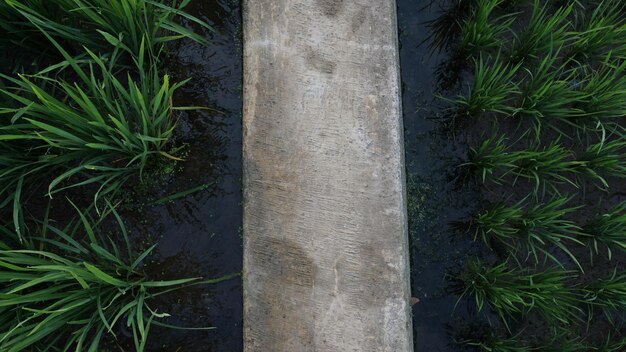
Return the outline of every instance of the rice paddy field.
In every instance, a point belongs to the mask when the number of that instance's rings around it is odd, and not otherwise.
[[[0,351],[242,351],[241,232],[241,18],[239,1],[85,0],[41,1],[0,1],[0,234]]]
[[[242,351],[242,241],[241,138],[242,80],[241,3],[234,0],[181,0],[0,0],[0,351]],[[617,0],[397,0],[406,157],[414,342],[415,351],[556,352],[626,352],[626,4]]]
[[[625,92],[626,5],[619,1],[558,1],[457,0],[451,1],[398,1],[398,9],[403,90],[412,272],[415,351],[626,351],[625,298],[626,183]]]

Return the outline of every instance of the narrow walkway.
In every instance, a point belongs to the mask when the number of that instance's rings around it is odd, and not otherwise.
[[[328,351],[403,352],[412,350],[409,298],[406,207],[395,5],[395,0],[244,0],[244,342],[246,352],[289,352]]]

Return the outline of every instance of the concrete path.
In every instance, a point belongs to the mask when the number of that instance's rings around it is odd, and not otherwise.
[[[395,5],[394,0],[244,0],[244,351],[266,352],[335,351],[400,352],[412,350],[409,298],[406,208]]]

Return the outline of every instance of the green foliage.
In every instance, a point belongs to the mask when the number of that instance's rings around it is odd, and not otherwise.
[[[561,265],[560,261],[550,252],[551,248],[556,247],[566,253],[574,262],[578,263],[577,259],[568,248],[571,244],[584,245],[577,237],[583,235],[581,228],[567,217],[581,207],[566,207],[570,199],[566,197],[557,197],[545,203],[536,203],[524,204],[526,200],[521,201],[514,205],[510,206],[499,204],[484,212],[477,215],[473,222],[475,230],[475,237],[481,237],[486,244],[492,239],[502,242],[514,253],[520,253],[521,250],[525,250],[524,256],[529,255],[538,263],[546,257]]]
[[[535,67],[526,70],[527,76],[523,81],[521,85],[520,103],[512,115],[531,119],[535,136],[539,137],[545,125],[559,132],[558,124],[562,123],[576,126],[572,119],[580,112],[573,107],[580,97],[571,87],[574,71],[567,72],[564,67],[557,67],[558,56],[559,52],[557,51],[542,58]]]
[[[160,51],[164,49],[163,45],[170,41],[182,38],[188,38],[204,44],[208,43],[204,37],[182,26],[175,21],[178,18],[183,18],[207,29],[212,29],[207,24],[182,11],[191,0],[173,1],[155,0],[56,0],[53,7],[55,16],[46,10],[50,5],[43,6],[42,0],[3,0],[5,9],[9,5],[22,16],[22,27],[37,28],[58,40],[76,42],[99,54],[106,54],[112,52],[114,48],[122,49],[137,58],[143,46],[156,57]]]
[[[581,172],[582,163],[576,160],[572,152],[568,150],[556,141],[545,147],[538,149],[529,149],[518,151],[510,151],[504,144],[504,137],[485,139],[478,148],[470,150],[468,157],[469,161],[463,165],[468,165],[481,175],[483,182],[489,181],[502,184],[507,176],[512,176],[514,184],[519,179],[526,179],[534,184],[535,195],[543,187],[547,185],[553,186],[554,184],[565,183],[577,187],[574,177]]]
[[[516,62],[535,60],[541,57],[550,55],[554,48],[561,48],[568,42],[568,34],[571,24],[568,19],[572,11],[573,5],[560,8],[555,13],[550,13],[549,8],[550,6],[548,2],[538,0],[534,0],[532,7],[532,11],[531,16],[527,24],[518,32],[513,32],[514,38],[509,54],[511,61]]]
[[[580,111],[579,120],[591,120],[591,124],[601,121],[611,120],[626,115],[626,107],[622,103],[626,97],[626,60],[620,63],[612,61],[608,58],[597,70],[593,70],[587,78],[582,83],[577,93],[579,96],[576,106]]]
[[[505,322],[537,310],[547,322],[569,324],[580,319],[582,311],[578,306],[580,299],[565,283],[573,277],[573,273],[565,270],[554,268],[547,269],[541,272],[532,272],[527,269],[508,269],[505,262],[492,267],[487,266],[477,259],[473,259],[468,261],[464,272],[460,275],[459,279],[463,287],[462,296],[469,295],[474,298],[478,310],[491,309],[501,317]]]
[[[0,93],[14,102],[11,107],[0,108],[0,115],[4,115],[4,123],[0,124],[0,145],[4,151],[0,161],[5,167],[0,173],[0,182],[3,199],[20,201],[18,196],[24,187],[44,179],[48,183],[48,191],[50,195],[63,188],[95,184],[99,184],[98,196],[116,190],[127,178],[142,173],[150,159],[157,156],[173,158],[164,150],[174,128],[172,98],[175,91],[181,84],[170,84],[168,76],[161,76],[153,65],[148,72],[140,59],[137,66],[138,81],[129,76],[123,82],[112,73],[111,63],[106,63],[89,51],[90,58],[94,61],[84,68],[69,57],[62,64],[80,79],[79,84],[61,79],[22,75],[17,78],[2,76],[13,87],[3,89]]]
[[[585,11],[577,11],[577,22],[575,26],[577,31],[571,33],[573,37],[573,41],[570,46],[570,50],[568,54],[568,58],[582,65],[593,63],[599,61],[604,61],[607,55],[620,58],[626,57],[626,16],[624,16],[624,5],[622,1],[618,0],[605,0],[594,6],[589,16]],[[592,4],[587,6],[591,8]]]
[[[460,166],[470,166],[475,172],[479,173],[483,183],[488,181],[499,182],[501,178],[500,174],[503,169],[507,169],[514,168],[517,158],[515,154],[508,152],[508,148],[505,144],[505,138],[502,136],[497,138],[492,137],[484,139],[477,148],[470,148],[468,155],[468,162]]]
[[[621,178],[626,177],[626,143],[622,137],[610,140],[604,139],[596,143],[590,144],[580,155],[575,155],[572,151],[560,144],[557,140],[542,148],[536,148],[530,147],[524,150],[514,151],[505,145],[505,138],[501,136],[484,139],[477,148],[471,148],[468,154],[468,162],[461,165],[468,167],[480,176],[483,183],[490,182],[501,184],[505,182],[508,178],[512,178],[512,183],[516,184],[520,179],[530,181],[534,186],[534,195],[538,194],[540,190],[548,188],[559,194],[556,185],[566,184],[579,189],[583,176],[598,182],[598,186],[603,189],[608,189],[609,185],[605,177],[609,176]]]
[[[150,327],[169,314],[157,312],[150,302],[154,297],[199,282],[197,278],[191,278],[167,281],[153,281],[146,277],[140,269],[141,262],[154,250],[154,245],[141,253],[134,254],[128,246],[129,241],[124,226],[115,213],[120,227],[116,237],[103,236],[98,222],[79,212],[82,226],[70,226],[63,230],[46,223],[48,232],[55,234],[55,239],[35,238],[42,245],[38,248],[10,249],[5,245],[0,250],[0,350],[10,352],[16,352],[34,349],[47,351],[54,346],[64,351],[99,351],[99,342],[107,333],[114,336],[119,325],[123,324],[132,331],[136,351],[144,351]],[[114,238],[123,239],[121,248]],[[226,277],[206,282],[218,282]],[[114,212],[111,206],[107,210]]]
[[[623,314],[624,309],[626,309],[626,273],[619,274],[616,268],[611,275],[607,278],[596,280],[595,282],[585,285],[582,289],[584,301],[587,303],[591,310],[598,308],[604,311],[611,320],[614,313]]]
[[[584,152],[578,159],[584,166],[584,170],[591,178],[599,181],[606,190],[610,187],[604,176],[610,176],[620,178],[626,177],[626,139],[622,136],[618,136],[618,138],[610,140],[602,139],[600,142],[589,145]]]
[[[476,56],[483,51],[499,49],[503,44],[503,35],[509,28],[514,20],[513,16],[509,14],[493,18],[494,10],[504,1],[500,0],[478,0],[476,5],[472,11],[472,15],[461,24],[461,35],[459,52],[468,57]]]
[[[587,224],[583,227],[583,231],[588,234],[591,241],[592,248],[595,253],[599,253],[601,244],[606,247],[609,260],[612,256],[612,248],[616,248],[625,251],[626,249],[626,202],[622,202],[605,213],[599,213]]]
[[[513,78],[516,74],[520,66],[519,65],[513,66],[505,64],[498,57],[492,63],[480,56],[479,60],[475,60],[475,77],[467,95],[459,96],[456,100],[456,104],[461,115],[475,116],[487,112],[507,114],[513,110],[511,106],[511,99],[519,94],[519,87],[513,82]]]

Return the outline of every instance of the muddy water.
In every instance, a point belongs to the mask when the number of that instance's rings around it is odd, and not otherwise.
[[[242,225],[241,154],[242,67],[241,16],[239,0],[195,0],[185,10],[215,27],[215,32],[204,32],[211,42],[207,48],[189,41],[182,41],[172,48],[167,70],[176,80],[192,78],[175,96],[177,106],[199,106],[211,108],[179,115],[175,144],[183,147],[184,161],[171,170],[156,193],[163,197],[198,187],[202,189],[162,205],[144,206],[134,211],[135,223],[131,224],[135,238],[144,238],[147,245],[153,239],[158,245],[154,257],[144,269],[150,277],[166,278],[195,277],[214,278],[242,271],[241,229]],[[200,286],[176,292],[158,301],[158,308],[172,315],[164,323],[187,327],[203,327],[214,326],[214,330],[177,330],[152,327],[148,351],[188,352],[203,351],[242,351],[242,288],[240,279],[236,278],[217,284]]]
[[[471,315],[468,311],[472,305],[451,292],[447,275],[458,272],[464,265],[468,256],[481,251],[481,244],[473,242],[467,234],[456,231],[453,223],[467,217],[479,198],[477,191],[460,180],[455,167],[467,152],[467,146],[456,140],[443,121],[444,108],[436,94],[451,93],[442,91],[436,73],[439,64],[448,58],[430,47],[428,22],[440,15],[440,1],[424,0],[398,0],[398,16],[405,136],[411,263],[412,294],[420,301],[413,306],[414,343],[416,352],[462,351],[466,349],[454,345],[451,335],[462,327]]]

